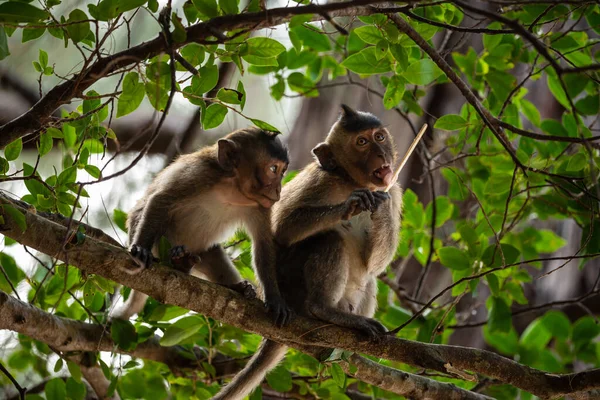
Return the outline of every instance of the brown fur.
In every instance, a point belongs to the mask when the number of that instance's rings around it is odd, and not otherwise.
[[[388,195],[378,192],[387,186],[374,175],[374,171],[387,163],[394,165],[396,154],[392,137],[376,118],[369,114],[357,112],[345,107],[342,117],[333,126],[325,142],[317,146],[313,151],[317,160],[308,166],[283,188],[281,199],[273,208],[272,223],[275,239],[279,243],[276,263],[278,283],[285,300],[297,313],[339,325],[360,330],[370,337],[375,337],[385,331],[384,327],[372,318],[376,309],[377,277],[391,261],[395,253],[400,227],[401,189],[394,185]],[[243,399],[285,355],[286,346],[266,340],[244,370],[213,399]],[[357,137],[373,137],[378,131],[386,136],[381,142],[370,141],[363,146],[357,146]]]
[[[281,324],[286,322],[288,312],[280,296],[274,267],[275,255],[274,245],[270,227],[270,206],[279,199],[282,177],[288,164],[287,153],[278,138],[256,128],[234,131],[212,146],[204,148],[192,154],[182,156],[156,176],[144,195],[129,213],[128,220],[129,238],[132,256],[143,267],[148,267],[152,260],[151,250],[156,254],[158,240],[164,235],[173,246],[184,246],[191,256],[180,251],[176,256],[196,261],[194,268],[197,275],[223,285],[244,291],[246,295],[251,295],[238,272],[220,245],[239,228],[244,227],[252,238],[255,268],[265,296],[265,301],[275,314],[276,321]],[[142,309],[146,296],[133,291],[125,306],[112,314],[119,318],[128,318]]]

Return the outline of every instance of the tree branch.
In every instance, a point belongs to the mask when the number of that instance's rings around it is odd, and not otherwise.
[[[27,112],[11,121],[0,127],[0,148],[4,148],[9,143],[45,125],[54,111],[60,106],[68,103],[97,81],[111,73],[117,70],[153,57],[168,50],[163,35],[159,34],[156,38],[107,57],[100,58],[86,69],[80,72],[67,81],[54,87]],[[313,20],[324,20],[323,14],[333,17],[345,16],[368,15],[379,11],[367,5],[383,2],[383,0],[354,0],[348,2],[334,3],[323,5],[310,5],[299,7],[285,7],[271,9],[259,12],[220,16],[191,26],[186,29],[187,36],[185,42],[173,43],[173,51],[191,42],[203,43],[217,32],[229,31],[239,29],[249,29],[254,30],[278,25],[289,21],[293,16],[303,14],[313,14]]]
[[[68,235],[66,228],[28,211],[17,204],[10,204],[25,215],[27,230],[23,233],[15,220],[3,212],[5,221],[3,234],[25,245],[64,260],[68,254],[69,264],[76,266],[88,274],[97,274],[145,293],[164,303],[180,306],[276,341],[331,348],[340,348],[408,364],[416,367],[435,370],[444,373],[459,370],[468,370],[494,378],[542,397],[560,396],[600,388],[600,369],[562,375],[546,373],[523,365],[494,353],[482,350],[463,347],[422,343],[388,336],[382,337],[380,341],[366,341],[359,331],[346,329],[299,316],[294,323],[284,329],[280,329],[274,326],[262,303],[258,300],[248,301],[239,294],[216,284],[183,274],[173,269],[158,265],[132,276],[125,271],[135,269],[136,265],[125,249],[89,238],[80,244],[67,243],[63,249],[63,239]],[[0,197],[0,204],[8,204],[8,200]]]

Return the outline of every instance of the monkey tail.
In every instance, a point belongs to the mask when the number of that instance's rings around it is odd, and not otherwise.
[[[148,297],[147,295],[141,292],[132,289],[128,298],[124,303],[119,306],[114,308],[109,314],[111,319],[115,319],[128,320],[135,314],[141,312],[144,307],[146,301]]]
[[[254,388],[258,386],[263,380],[268,372],[275,367],[280,361],[284,359],[287,350],[287,346],[265,339],[262,342],[258,350],[246,365],[243,370],[238,373],[229,384],[222,389],[217,395],[212,398],[214,400],[240,400],[250,394]]]

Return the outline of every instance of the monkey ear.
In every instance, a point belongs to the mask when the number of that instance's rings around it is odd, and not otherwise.
[[[322,168],[326,170],[330,171],[336,168],[337,164],[333,154],[330,147],[327,143],[319,143],[316,147],[312,149],[312,153]]]
[[[239,163],[239,150],[237,145],[234,141],[227,139],[221,139],[217,141],[218,147],[218,162],[221,167],[226,171],[230,171],[237,167]]]
[[[342,118],[347,118],[352,117],[357,115],[357,112],[350,107],[344,104],[341,105],[342,111]]]

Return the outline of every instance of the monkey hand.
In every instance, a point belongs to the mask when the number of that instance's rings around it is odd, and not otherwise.
[[[377,340],[379,337],[387,332],[387,329],[379,322],[374,319],[368,318],[361,318],[361,323],[355,327],[367,335],[371,339]]]
[[[353,191],[345,202],[345,210],[342,219],[347,220],[365,211],[375,212],[382,203],[390,197],[386,192],[372,192],[367,189],[359,189]]]
[[[132,257],[141,268],[146,268],[150,267],[153,261],[153,256],[151,250],[142,246],[137,244],[132,244],[129,250]]]
[[[371,210],[373,213],[377,211],[381,205],[391,198],[390,194],[386,192],[380,191],[372,192],[372,193],[375,199],[375,203],[372,209]]]
[[[180,271],[185,273],[189,273],[193,267],[197,264],[199,264],[201,260],[200,256],[190,253],[183,244],[182,246],[176,246],[170,249],[170,257],[171,265],[176,269]]]
[[[273,316],[276,327],[283,327],[291,321],[293,317],[293,310],[287,306],[286,302],[278,295],[265,295],[265,307],[269,313]]]

